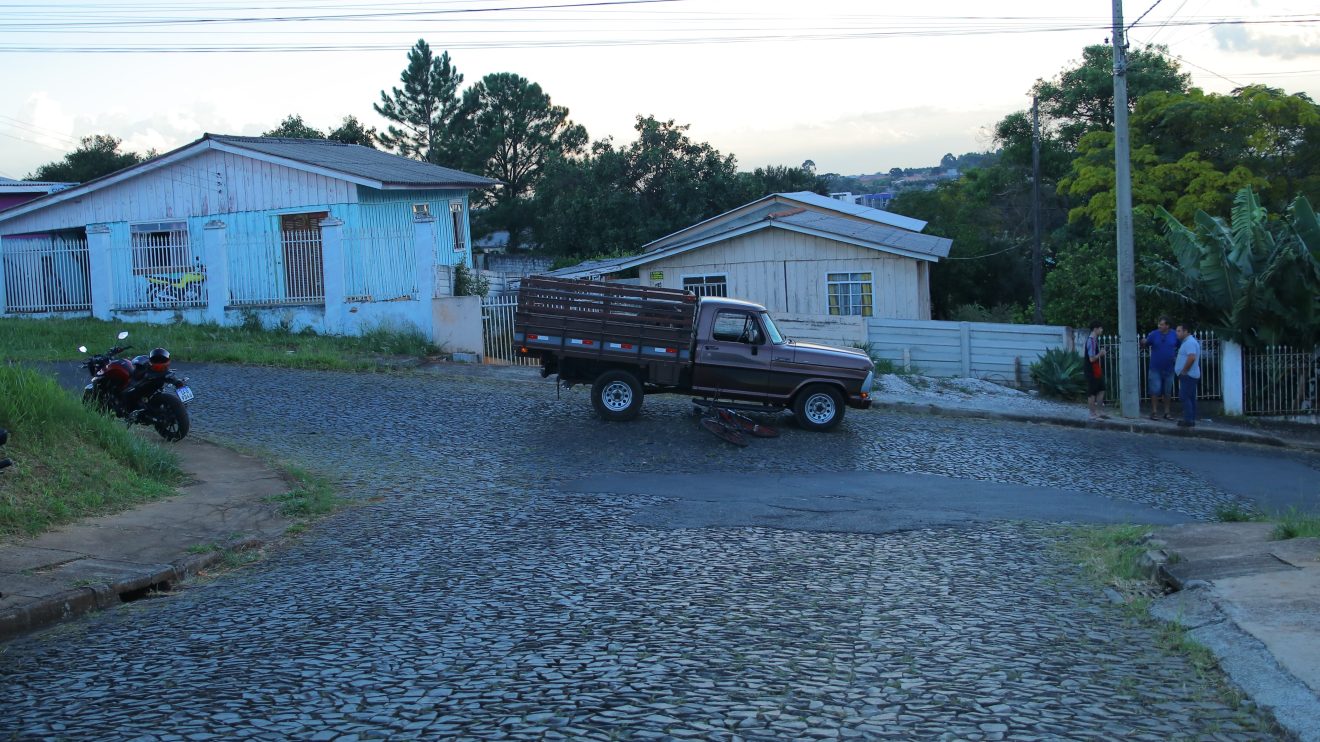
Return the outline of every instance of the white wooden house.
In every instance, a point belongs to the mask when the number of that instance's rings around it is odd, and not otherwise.
[[[920,234],[926,223],[890,212],[859,206],[809,192],[773,194],[649,243],[638,256],[588,262],[550,273],[565,277],[611,277],[637,270],[639,283],[689,290],[700,295],[730,296],[755,301],[780,316],[930,319],[929,268],[950,252],[950,239]]]
[[[143,163],[0,212],[0,313],[32,316],[74,314],[145,321],[208,321],[232,326],[251,312],[268,324],[350,335],[380,325],[414,328],[457,349],[480,349],[480,302],[458,313],[466,324],[461,342],[451,337],[456,307],[436,303],[449,298],[451,269],[459,263],[472,267],[468,222],[469,192],[498,184],[490,179],[358,146],[323,140],[206,135],[197,141]]]

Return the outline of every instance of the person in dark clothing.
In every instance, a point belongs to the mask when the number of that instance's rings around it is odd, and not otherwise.
[[[1104,401],[1105,389],[1102,360],[1107,352],[1099,346],[1099,337],[1103,331],[1102,323],[1095,321],[1090,324],[1090,334],[1086,341],[1084,355],[1084,370],[1087,380],[1088,405],[1091,419],[1108,419],[1108,415],[1103,414],[1102,410]]]

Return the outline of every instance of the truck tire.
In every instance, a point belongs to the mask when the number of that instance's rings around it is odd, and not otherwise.
[[[624,421],[634,419],[640,412],[643,399],[643,388],[636,376],[629,372],[620,370],[611,370],[600,375],[595,381],[592,388],[592,402],[597,414],[603,419],[609,421]]]
[[[827,431],[837,426],[843,418],[845,410],[842,395],[833,387],[822,384],[816,384],[808,387],[801,392],[794,401],[793,412],[798,425],[804,429],[812,431]]]

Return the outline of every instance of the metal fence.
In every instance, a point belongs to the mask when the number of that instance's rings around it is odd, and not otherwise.
[[[500,294],[486,297],[482,302],[483,353],[486,363],[505,365],[540,365],[538,360],[516,356],[513,349],[514,327],[514,315],[516,308],[516,294]]]
[[[1213,332],[1208,331],[1195,334],[1201,345],[1201,357],[1199,361],[1201,378],[1197,393],[1198,400],[1222,399],[1222,378],[1220,358],[1220,341]],[[1106,385],[1106,396],[1112,399],[1118,399],[1119,389],[1120,348],[1119,337],[1114,335],[1100,335],[1100,347],[1106,351],[1102,364]],[[1150,354],[1150,348],[1142,348],[1139,357],[1140,400],[1149,400],[1146,389]],[[1086,334],[1080,333],[1076,344],[1079,352],[1084,352]],[[1175,377],[1175,398],[1177,382]]]
[[[91,302],[89,257],[85,238],[49,235],[26,238],[6,237],[3,242],[3,261],[5,311],[13,313],[35,312],[86,311],[91,310]]]
[[[415,257],[415,236],[413,231],[388,233],[369,230],[343,232],[343,245],[345,264],[345,289],[347,298],[352,301],[387,301],[412,298],[417,295]]]
[[[1316,415],[1320,407],[1320,347],[1309,351],[1282,346],[1269,346],[1258,350],[1243,349],[1243,410],[1244,414],[1269,416]]]
[[[263,234],[248,240],[230,240],[228,244],[230,288],[230,302],[235,305],[262,306],[294,304],[324,304],[324,269],[320,229],[309,230],[293,230]]]

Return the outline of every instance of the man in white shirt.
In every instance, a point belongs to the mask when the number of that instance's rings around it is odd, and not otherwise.
[[[1174,366],[1175,371],[1178,375],[1180,397],[1182,405],[1183,417],[1177,424],[1181,427],[1194,427],[1197,414],[1197,393],[1201,376],[1200,367],[1200,342],[1193,336],[1194,326],[1187,321],[1177,325],[1176,333],[1179,343]]]

